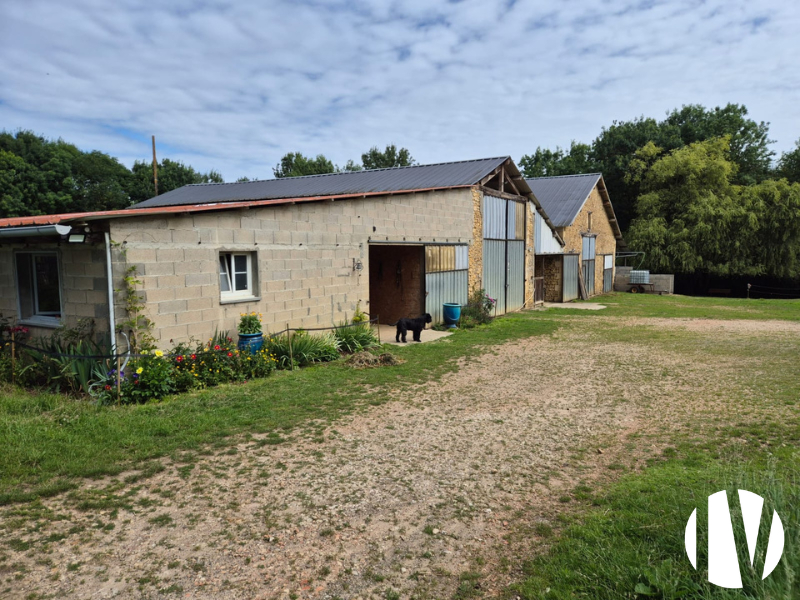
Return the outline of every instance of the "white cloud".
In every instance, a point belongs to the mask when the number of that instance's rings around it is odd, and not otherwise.
[[[539,146],[567,145],[573,139],[589,142],[612,121],[644,115],[660,118],[668,110],[690,102],[713,106],[733,102],[747,105],[754,120],[769,120],[778,151],[790,148],[800,135],[799,75],[794,65],[800,46],[795,33],[800,26],[800,9],[793,3],[771,0],[762,3],[687,0],[610,3],[605,0],[584,0],[560,3],[467,0],[455,3],[426,0],[341,2],[173,2],[168,7],[129,0],[122,2],[32,0],[3,6],[5,24],[0,39],[0,127],[11,130],[22,128],[116,155],[126,164],[149,157],[149,135],[156,134],[160,156],[181,159],[201,170],[218,169],[230,181],[242,175],[266,177],[285,152],[323,153],[340,165],[374,145],[393,143],[408,147],[421,163],[510,154],[515,159]]]

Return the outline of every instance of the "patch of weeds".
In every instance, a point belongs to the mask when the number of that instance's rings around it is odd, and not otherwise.
[[[331,569],[327,566],[323,566],[318,572],[319,577],[324,578],[331,574]]]
[[[533,532],[538,536],[544,538],[548,538],[552,537],[553,533],[553,529],[551,525],[543,522],[538,522],[533,527]]]
[[[83,564],[82,562],[78,562],[74,563],[68,563],[67,566],[67,571],[70,572],[78,572]]]
[[[178,594],[183,593],[184,589],[181,585],[177,584],[173,584],[168,587],[159,589],[159,593],[164,594]]]
[[[572,498],[568,495],[563,495],[558,498],[558,502],[563,503],[567,503],[571,502]]]
[[[322,530],[321,530],[319,535],[322,537],[330,537],[334,535],[334,530],[330,528],[326,528]]]
[[[400,593],[391,588],[387,588],[387,589],[384,593],[384,599],[387,600],[400,600]]]
[[[480,573],[468,571],[469,572],[463,572],[459,577],[459,585],[454,595],[454,599],[458,600],[475,597],[482,594],[480,580],[481,575]]]
[[[160,527],[164,527],[172,524],[173,520],[171,516],[167,514],[163,514],[152,518],[147,521],[152,524]]]
[[[26,551],[31,548],[33,542],[25,541],[20,538],[13,538],[7,542],[7,545],[14,550],[20,552]]]

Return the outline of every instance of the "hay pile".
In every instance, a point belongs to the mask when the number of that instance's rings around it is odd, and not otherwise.
[[[389,353],[384,353],[378,356],[366,351],[362,351],[354,354],[349,357],[346,362],[351,366],[355,368],[368,368],[384,366],[396,366],[403,362],[393,355]]]

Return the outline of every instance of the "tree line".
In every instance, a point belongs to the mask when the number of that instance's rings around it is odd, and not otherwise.
[[[136,161],[130,169],[111,156],[99,151],[86,152],[63,140],[48,140],[29,131],[20,131],[15,133],[0,132],[0,218],[79,212],[89,212],[122,209],[155,196],[152,162]],[[275,177],[284,177],[411,165],[414,161],[407,149],[389,145],[382,151],[375,147],[362,154],[362,165],[351,160],[341,169],[321,155],[309,159],[298,152],[287,153],[273,170]],[[166,158],[157,163],[159,193],[164,193],[189,184],[225,182],[218,171],[200,172],[182,162]]]
[[[800,278],[800,143],[774,161],[775,153],[769,150],[769,123],[750,120],[745,106],[730,104],[722,108],[707,109],[699,105],[690,105],[671,111],[662,121],[645,117],[615,123],[603,130],[591,144],[573,141],[569,150],[538,148],[518,161],[525,177],[553,176],[597,172],[602,173],[628,249],[645,252],[644,267],[655,271],[681,274],[706,273],[725,276],[760,275],[783,278]]]

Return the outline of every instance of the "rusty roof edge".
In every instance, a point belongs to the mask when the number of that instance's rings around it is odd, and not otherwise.
[[[385,196],[445,190],[471,188],[474,184],[463,184],[458,185],[416,189],[373,192],[363,192],[351,194],[256,200],[180,205],[133,209],[133,208],[108,211],[57,214],[51,215],[41,215],[0,219],[0,228],[17,227],[31,225],[48,225],[79,220],[91,221],[168,214],[184,214],[222,210],[329,200],[333,201],[376,196]]]
[[[601,195],[606,202],[603,202],[604,208],[611,223],[615,236],[618,241],[624,242],[620,227],[613,208],[613,203],[612,205],[602,173],[597,184],[600,189]]]

